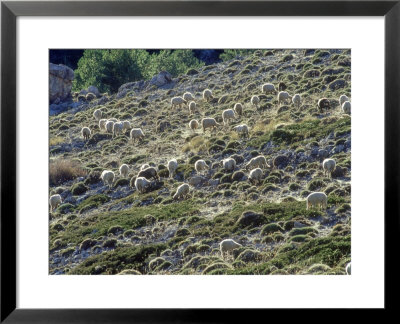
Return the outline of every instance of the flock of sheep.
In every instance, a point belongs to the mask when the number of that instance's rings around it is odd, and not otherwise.
[[[99,122],[99,129],[110,133],[114,136],[121,134],[125,131],[130,129],[130,137],[133,141],[142,140],[145,136],[141,128],[131,128],[131,123],[128,121],[119,121],[114,118],[102,119],[102,110],[96,109],[93,114],[94,118]],[[278,86],[278,91],[272,83],[263,84],[261,88],[262,92],[268,94],[272,93],[277,94],[278,105],[287,104],[291,100],[294,106],[299,110],[302,99],[300,94],[295,94],[291,96],[285,90],[286,86],[282,81]],[[157,169],[147,164],[143,164],[134,181],[134,186],[139,193],[144,193],[148,187],[152,185],[151,179],[159,179]],[[246,165],[246,170],[250,170],[248,176],[249,181],[254,184],[258,184],[262,181],[263,173],[263,168],[271,168],[264,155],[260,155],[251,159]],[[190,92],[186,92],[181,96],[171,98],[171,108],[182,107],[187,103],[190,116],[194,114],[197,109],[195,98]],[[323,192],[313,192],[306,198],[306,204],[308,210],[310,208],[327,209],[327,195]],[[206,129],[216,129],[220,125],[214,118],[206,117],[200,121],[193,119],[189,122],[189,127],[193,132],[201,125],[204,133]],[[240,103],[235,103],[233,109],[227,109],[222,112],[222,118],[224,126],[229,125],[230,121],[243,114],[243,105]],[[220,249],[222,256],[241,245],[231,239],[225,239],[220,244]],[[176,192],[173,197],[174,200],[179,199],[186,198],[190,192],[190,188],[189,184],[185,183],[178,187]],[[101,179],[105,185],[111,187],[116,177],[115,173],[110,170],[104,170],[101,175]],[[335,170],[336,164],[335,159],[325,159],[322,164],[324,174],[330,175]],[[338,99],[343,113],[350,114],[351,104],[347,95],[343,95]],[[228,171],[234,171],[236,167],[236,161],[230,157],[221,161],[223,168]],[[197,160],[194,166],[197,174],[202,174],[210,168],[204,160]],[[169,160],[167,166],[169,173],[169,177],[173,178],[178,167],[178,163],[176,159]],[[51,196],[49,202],[52,211],[62,203],[61,196],[57,194]],[[234,126],[233,129],[240,135],[249,136],[249,127],[245,124]],[[330,108],[330,101],[326,98],[321,98],[318,102],[318,108],[320,112]],[[202,94],[204,100],[208,102],[214,98],[211,89],[205,89]],[[125,178],[128,176],[129,168],[128,164],[122,164],[119,169],[120,175]],[[86,141],[91,137],[91,130],[87,127],[82,127],[81,134]],[[257,95],[253,95],[250,101],[251,105],[258,109],[260,99]]]

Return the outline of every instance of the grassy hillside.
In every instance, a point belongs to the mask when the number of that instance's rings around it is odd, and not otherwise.
[[[80,111],[67,112],[50,117],[50,182],[49,195],[59,193],[64,201],[49,217],[50,274],[345,274],[345,265],[350,261],[351,249],[351,136],[351,118],[340,110],[339,99],[341,94],[351,95],[350,50],[260,50],[251,55],[190,71],[174,79],[174,83],[165,88],[149,87],[143,90],[132,89],[125,95],[109,95],[84,105]],[[116,137],[101,131],[93,115],[94,110],[101,108],[104,117],[130,121],[133,127],[141,127],[145,134],[145,141],[133,143],[129,137],[129,131]],[[244,104],[244,114],[228,126],[221,125],[215,132],[188,129],[190,119],[201,120],[204,116],[213,117],[222,124],[221,111],[233,107],[236,102]],[[303,99],[299,110],[292,104],[278,105],[276,94],[262,94],[261,84],[284,82],[290,95],[299,93]],[[143,195],[130,185],[144,162],[156,167],[161,178]],[[253,156],[264,155],[271,166],[276,157],[276,167],[263,169],[263,178],[261,184],[253,185],[249,180],[245,165]],[[199,110],[190,117],[188,107],[171,109],[170,99],[187,91],[194,93]],[[328,196],[328,210],[306,210],[306,196],[313,191],[324,191]],[[243,245],[229,256],[222,259],[218,244],[228,237]],[[191,186],[189,198],[176,201],[172,197],[181,183],[200,184]],[[335,159],[337,167],[330,178],[324,174],[321,163],[325,156]],[[116,177],[112,188],[103,185],[99,175],[106,169],[115,171]],[[211,166],[206,175],[198,178],[193,164],[199,159],[203,159]],[[234,157],[237,165],[235,172],[224,171],[219,162],[226,157]],[[249,138],[239,137],[232,127],[246,123],[250,129]],[[176,176],[170,179],[166,164],[174,157],[179,164]],[[320,113],[316,103],[323,97],[330,99],[331,109]],[[123,179],[117,170],[123,162],[130,166],[129,178]],[[214,98],[210,103],[202,100],[202,91],[207,88],[212,90]],[[91,128],[92,136],[87,142],[80,134],[83,126]],[[258,108],[252,106],[249,101],[254,94],[262,99]]]

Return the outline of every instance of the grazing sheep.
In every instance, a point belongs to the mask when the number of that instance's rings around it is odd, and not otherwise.
[[[183,99],[186,101],[195,100],[194,95],[193,97],[192,93],[188,92],[185,92],[183,95]]]
[[[101,175],[101,180],[103,181],[104,185],[106,185],[108,184],[111,189],[112,184],[114,180],[115,176],[114,172],[110,170],[104,170]]]
[[[129,121],[122,121],[123,125],[123,130],[129,130],[131,127],[131,125]]]
[[[201,122],[202,124],[203,132],[205,132],[206,128],[216,129],[218,124],[214,118],[203,118]]]
[[[334,159],[325,159],[323,162],[323,164],[324,174],[328,173],[329,176],[332,177],[331,173],[333,172],[336,167],[336,163]]]
[[[143,170],[150,167],[150,165],[148,164],[143,164],[140,169],[141,172]]]
[[[243,125],[238,125],[232,128],[239,134],[244,134],[245,137],[248,137],[249,135],[249,129],[247,125],[245,124],[241,124]]]
[[[153,178],[154,179],[159,179],[159,177],[157,173],[157,170],[153,167],[149,167],[145,169],[140,171],[137,176],[138,178],[143,177],[149,180]]]
[[[350,114],[351,112],[351,105],[350,101],[345,101],[342,106],[342,111],[346,114]]]
[[[286,103],[286,101],[289,100],[289,102],[291,98],[288,92],[284,91],[280,91],[278,94],[278,104],[281,105],[282,101],[285,105]]]
[[[171,104],[172,108],[177,107],[175,106],[179,106],[180,109],[184,103],[185,105],[186,101],[181,97],[173,97],[171,100]]]
[[[135,187],[138,192],[143,193],[145,192],[147,187],[152,183],[149,181],[144,177],[137,177],[135,181]]]
[[[236,167],[236,161],[232,158],[228,158],[223,160],[222,159],[222,164],[224,169],[230,171],[234,171]]]
[[[207,102],[211,100],[212,99],[213,99],[212,91],[209,89],[205,89],[203,92],[203,99]]]
[[[320,100],[319,98],[318,105],[319,110],[322,114],[323,110],[324,108],[325,110],[325,111],[329,109],[330,109],[330,103],[329,99],[325,98],[321,98]]]
[[[267,162],[265,156],[261,155],[251,159],[246,165],[245,167],[246,169],[250,169],[258,167],[259,168],[264,168],[262,167],[270,168],[270,167]]]
[[[262,85],[261,90],[262,92],[267,94],[271,93],[275,93],[277,92],[274,85],[270,83],[267,83]]]
[[[143,140],[145,135],[144,134],[141,128],[133,128],[130,133],[130,137],[135,143],[136,139],[141,140]]]
[[[186,184],[183,184],[178,187],[176,192],[174,196],[173,197],[174,200],[187,197],[187,196],[189,193],[189,185],[185,183]]]
[[[189,123],[189,127],[194,133],[195,129],[197,129],[199,126],[199,122],[196,120],[194,119],[190,121]]]
[[[109,133],[113,133],[113,129],[114,121],[108,120],[105,125],[106,129],[107,132]]]
[[[235,113],[239,116],[241,116],[243,113],[243,105],[240,103],[235,103],[234,108]]]
[[[189,113],[190,115],[195,113],[195,112],[197,109],[197,105],[195,101],[190,101],[188,106],[189,108]]]
[[[114,118],[110,118],[107,120],[114,122],[118,122],[118,119]]]
[[[50,210],[51,212],[55,209],[62,203],[62,199],[60,195],[59,194],[55,194],[55,195],[50,196],[49,202],[50,206]]]
[[[102,115],[102,111],[100,109],[96,109],[93,113],[93,115],[96,120],[97,121],[101,119]]]
[[[176,170],[178,167],[178,163],[176,159],[173,159],[169,161],[167,167],[168,167],[169,175],[170,178],[173,178],[174,175]]]
[[[255,184],[259,184],[257,183],[261,182],[263,174],[262,170],[260,168],[256,168],[256,169],[251,170],[249,174],[249,181]]]
[[[283,82],[280,82],[278,85],[278,91],[285,91],[287,89],[287,85]]]
[[[224,125],[227,125],[229,120],[235,118],[235,114],[234,110],[230,109],[227,109],[222,112],[222,117]]]
[[[208,166],[204,160],[197,160],[195,163],[195,169],[198,174],[200,174],[204,171],[207,171],[209,167]]]
[[[346,268],[346,273],[347,275],[351,275],[351,262],[349,262],[346,267],[345,270]]]
[[[81,133],[83,137],[85,140],[89,140],[90,136],[91,136],[91,132],[89,128],[87,127],[83,127],[81,131]]]
[[[113,136],[117,136],[118,134],[122,134],[123,130],[124,130],[124,126],[123,122],[117,122],[113,124]]]
[[[313,192],[307,196],[307,211],[309,208],[316,207],[317,207],[319,211],[320,208],[326,209],[327,207],[327,197],[325,193],[323,192]]]
[[[251,104],[257,108],[255,109],[258,109],[260,101],[260,98],[258,96],[254,95],[255,96],[252,96],[251,100]]]
[[[301,103],[301,96],[299,94],[295,94],[292,99],[293,104],[299,108]]]
[[[220,242],[220,249],[222,257],[224,258],[225,253],[228,253],[237,248],[242,247],[242,245],[238,243],[231,239],[226,239]]]
[[[120,175],[124,178],[128,176],[129,170],[129,166],[126,164],[122,164],[119,169]]]
[[[99,127],[100,131],[102,130],[106,131],[106,124],[108,120],[106,119],[100,119],[99,122]]]
[[[345,95],[341,95],[339,99],[339,103],[341,107],[342,106],[344,102],[349,101],[351,100]]]

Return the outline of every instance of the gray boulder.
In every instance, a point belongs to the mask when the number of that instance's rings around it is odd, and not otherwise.
[[[150,85],[154,85],[158,87],[161,87],[167,84],[172,82],[172,76],[169,72],[165,71],[161,71],[161,72],[154,76],[150,81]]]
[[[72,69],[64,65],[57,65],[50,62],[49,71],[49,98],[50,104],[57,104],[68,99],[71,95],[72,82],[74,78],[74,73]]]

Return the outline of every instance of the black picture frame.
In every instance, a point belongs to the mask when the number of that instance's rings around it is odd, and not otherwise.
[[[386,314],[397,306],[395,290],[399,282],[394,263],[397,255],[395,239],[399,237],[400,196],[399,191],[399,164],[400,148],[399,144],[400,114],[400,1],[262,1],[165,1],[104,1],[95,3],[86,1],[1,1],[1,269],[1,323],[114,323],[171,322],[178,323],[201,322],[235,322],[241,314],[255,319],[259,316],[264,316],[264,310],[238,310],[219,309],[213,310],[171,309],[16,309],[16,188],[16,63],[16,19],[20,16],[384,16],[385,25],[385,172],[385,308]]]

